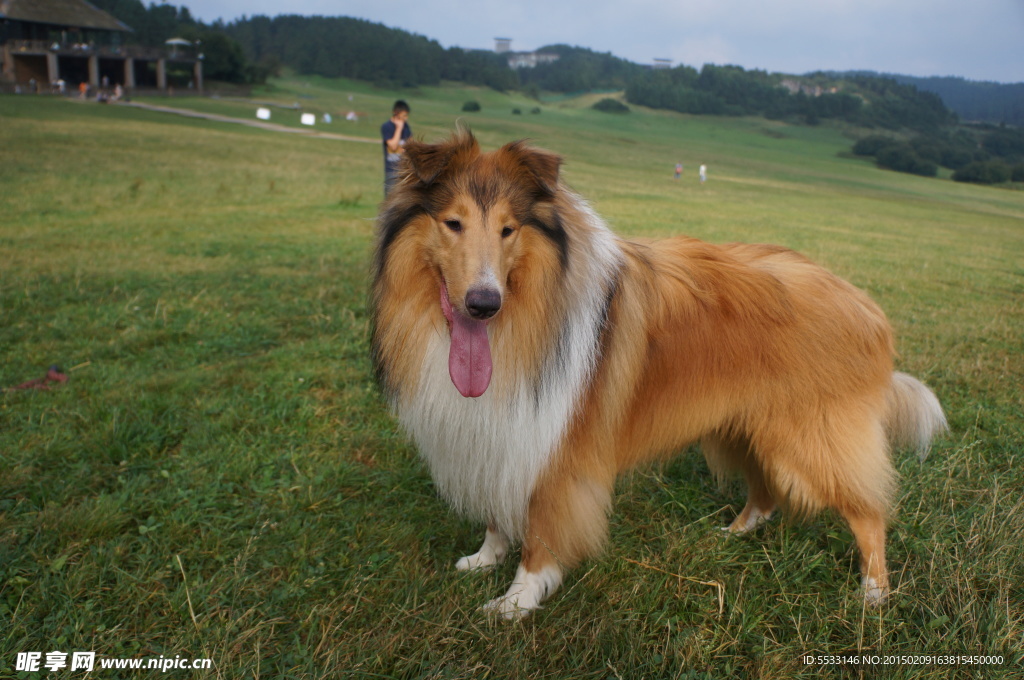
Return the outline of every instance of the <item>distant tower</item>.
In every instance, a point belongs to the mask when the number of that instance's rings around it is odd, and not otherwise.
[[[495,40],[495,52],[499,54],[508,53],[511,49],[511,38],[499,38],[501,37],[493,39]]]

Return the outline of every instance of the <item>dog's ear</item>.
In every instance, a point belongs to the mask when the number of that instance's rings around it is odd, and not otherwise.
[[[524,140],[506,144],[502,151],[508,154],[526,170],[541,192],[546,195],[553,196],[557,191],[560,167],[563,159],[556,154],[528,146]]]
[[[458,156],[479,154],[479,146],[472,133],[468,131],[461,131],[448,140],[437,144],[429,144],[422,142],[410,140],[406,146],[406,156],[413,175],[425,186],[431,185],[451,166]]]

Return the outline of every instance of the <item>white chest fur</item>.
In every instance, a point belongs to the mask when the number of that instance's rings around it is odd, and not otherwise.
[[[563,437],[579,391],[564,383],[557,389],[541,385],[539,398],[532,385],[521,384],[510,390],[494,390],[494,381],[508,378],[499,373],[493,377],[491,389],[479,398],[465,398],[456,390],[448,374],[448,338],[438,338],[426,352],[418,392],[398,411],[401,424],[411,434],[428,465],[439,492],[456,510],[482,522],[493,524],[503,535],[522,540],[529,500],[536,482]],[[577,383],[586,377],[586,366],[581,366],[574,372]]]

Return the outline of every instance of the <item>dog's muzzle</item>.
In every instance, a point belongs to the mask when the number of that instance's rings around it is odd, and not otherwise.
[[[475,319],[480,320],[485,320],[494,316],[500,309],[502,301],[500,292],[491,288],[479,288],[468,291],[465,300],[466,311]]]

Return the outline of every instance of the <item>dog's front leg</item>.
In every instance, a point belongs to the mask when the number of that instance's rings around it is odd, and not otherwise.
[[[487,570],[493,568],[503,560],[508,551],[510,541],[493,526],[488,526],[483,544],[477,553],[463,557],[456,562],[456,569],[460,571]]]
[[[526,535],[523,542],[521,563],[512,584],[505,595],[488,603],[483,609],[499,614],[508,620],[522,618],[534,610],[560,586],[564,572],[599,552],[607,536],[607,514],[611,506],[612,475],[587,474],[584,470],[562,469],[562,474],[548,476],[540,482],[531,500]]]
[[[524,563],[520,564],[513,582],[505,595],[489,602],[484,606],[484,610],[494,612],[509,620],[513,620],[525,617],[535,609],[560,586],[562,579],[562,568],[555,562],[549,562],[533,572]]]

